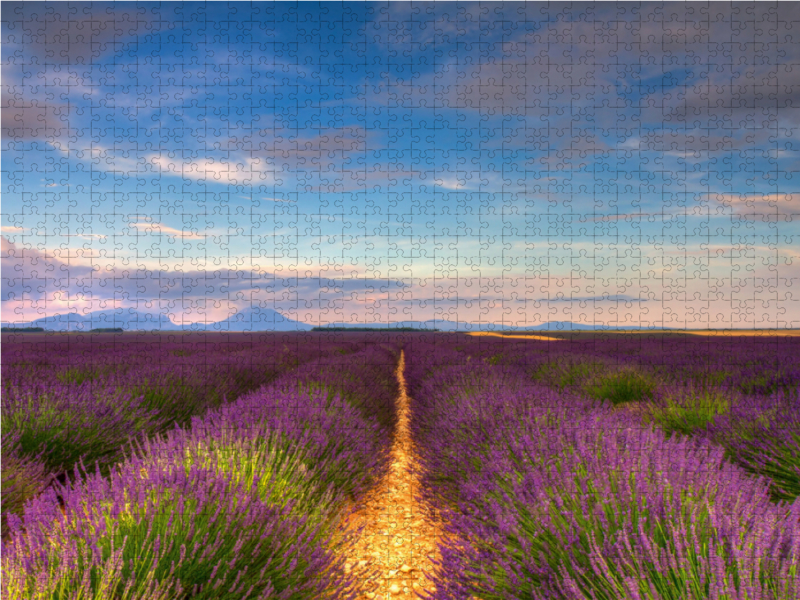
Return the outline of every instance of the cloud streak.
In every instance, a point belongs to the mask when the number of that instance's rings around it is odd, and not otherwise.
[[[147,160],[163,174],[179,176],[187,179],[209,183],[213,182],[235,186],[270,185],[275,183],[275,168],[270,166],[264,158],[242,157],[237,160],[207,158],[191,159],[177,159],[162,154],[149,156]]]
[[[176,229],[157,222],[145,221],[147,222],[133,222],[128,225],[135,229],[140,233],[145,234],[151,234],[158,235],[162,234],[180,238],[186,240],[205,240],[207,236],[189,231]]]

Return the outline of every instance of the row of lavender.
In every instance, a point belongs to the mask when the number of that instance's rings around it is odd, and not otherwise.
[[[297,365],[331,353],[352,352],[363,346],[357,339],[336,340],[310,334],[234,335],[215,334],[163,336],[137,333],[121,335],[4,335],[2,349],[2,505],[4,532],[6,515],[20,512],[25,501],[45,489],[50,482],[72,468],[80,458],[91,467],[98,463],[103,474],[122,457],[121,450],[131,435],[151,437],[178,424],[186,425],[191,418],[268,382]]]
[[[343,517],[386,465],[395,416],[397,350],[376,344],[358,352],[313,361],[236,400],[192,418],[190,424],[129,445],[124,461],[111,467],[107,476],[76,467],[72,480],[54,485],[25,506],[22,517],[10,517],[11,536],[3,545],[3,598],[90,598],[114,600],[176,598],[351,598],[353,582],[344,570],[343,551],[358,532],[345,532]]]
[[[741,336],[729,338],[657,334],[608,335],[582,335],[572,340],[547,342],[527,340],[489,338],[453,339],[450,345],[461,349],[461,362],[472,359],[491,364],[518,366],[533,380],[554,389],[608,402],[637,414],[648,424],[657,424],[665,433],[703,437],[724,448],[727,457],[754,474],[769,477],[772,498],[790,500],[800,494],[800,337],[761,337]]]
[[[789,337],[720,339],[711,337],[682,339],[665,337],[600,343],[593,348],[560,347],[545,360],[530,355],[536,351],[529,347],[527,355],[518,354],[514,363],[523,366],[534,379],[559,389],[570,389],[585,396],[632,408],[645,422],[658,425],[665,433],[702,437],[723,447],[728,457],[751,473],[769,477],[772,498],[790,500],[800,496],[800,338]]]
[[[752,476],[725,458],[725,450],[704,437],[668,437],[659,428],[645,427],[635,412],[617,410],[611,402],[594,400],[583,390],[556,389],[533,382],[531,376],[547,363],[566,360],[567,348],[553,349],[553,344],[525,341],[526,346],[456,340],[444,341],[418,341],[409,356],[413,435],[420,452],[427,500],[443,510],[450,535],[443,545],[434,598],[547,598],[647,599],[676,598],[780,599],[800,597],[800,500],[772,502],[768,480]]]

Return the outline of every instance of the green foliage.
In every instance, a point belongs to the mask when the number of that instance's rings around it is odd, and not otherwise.
[[[510,499],[518,516],[517,527],[508,533],[499,545],[476,539],[476,545],[492,554],[501,553],[517,564],[525,564],[531,557],[548,572],[571,577],[571,598],[592,598],[598,600],[613,600],[638,598],[680,600],[687,598],[708,598],[720,581],[711,584],[708,577],[709,563],[717,559],[721,567],[720,576],[745,587],[745,577],[753,575],[744,556],[748,541],[736,540],[731,544],[719,543],[723,535],[714,523],[715,503],[723,501],[716,489],[682,488],[678,497],[669,480],[660,484],[663,499],[621,491],[637,489],[637,479],[649,475],[615,469],[600,473],[590,471],[584,463],[574,467],[572,479],[577,492],[565,493],[571,486],[545,488],[542,494],[550,499],[536,506],[515,499],[512,482],[498,479],[498,490],[492,493],[495,500]],[[625,539],[638,545],[643,540],[653,548],[654,553],[679,554],[678,547],[686,551],[686,560],[681,564],[660,564],[649,556],[626,552],[620,543],[621,557],[598,554],[606,540]],[[785,585],[772,570],[773,562],[764,560],[764,569],[754,571],[764,586],[775,591],[777,598]],[[508,571],[498,567],[492,575],[495,590],[520,593],[519,583],[509,581]],[[545,583],[537,573],[526,570],[522,574],[530,583],[530,595],[541,598],[533,592]],[[667,522],[649,507],[662,504],[670,511]],[[563,473],[558,460],[553,467]],[[490,597],[500,599],[508,596],[499,594]],[[616,500],[608,503],[609,494]]]
[[[726,371],[711,371],[705,370],[699,373],[696,373],[693,380],[694,384],[706,389],[711,388],[721,387],[731,374]]]
[[[190,495],[177,495],[172,489],[152,489],[142,502],[131,503],[130,510],[113,517],[108,507],[86,507],[93,512],[94,521],[105,521],[105,532],[97,540],[97,548],[103,557],[110,557],[113,552],[121,550],[120,573],[114,573],[111,583],[116,587],[121,587],[123,582],[135,580],[134,589],[140,593],[146,591],[151,582],[180,582],[184,590],[193,592],[176,595],[174,588],[167,597],[176,598],[189,597],[201,599],[238,598],[227,589],[234,578],[229,576],[228,586],[211,589],[209,582],[227,570],[239,571],[245,567],[253,574],[265,568],[273,586],[279,590],[289,589],[296,583],[297,571],[301,572],[305,557],[296,556],[299,568],[293,574],[293,578],[286,577],[279,561],[274,560],[263,544],[251,538],[239,549],[236,529],[246,513],[237,507],[239,498],[235,494],[215,513],[209,510],[197,511],[198,500]],[[106,575],[98,565],[88,569],[92,584],[91,589],[99,590]],[[290,555],[295,540],[288,537],[278,544]],[[214,549],[213,557],[206,556],[208,550],[196,542],[207,539]],[[69,535],[69,526],[66,526],[60,535]],[[108,598],[118,597],[112,594]]]
[[[531,377],[536,381],[562,391],[566,389],[585,394],[594,399],[610,401],[614,404],[644,400],[652,397],[657,385],[653,376],[642,373],[639,369],[631,366],[616,367],[594,357],[563,357],[540,364]]]
[[[490,365],[497,365],[503,363],[505,360],[503,355],[501,354],[497,354],[483,360]]]
[[[56,374],[56,378],[61,382],[67,384],[81,384],[88,380],[93,380],[98,376],[98,372],[92,368],[87,368],[69,367],[61,372]]]
[[[718,415],[727,413],[730,408],[730,400],[727,394],[721,389],[689,387],[679,393],[674,392],[668,393],[661,401],[647,403],[646,418],[657,423],[664,431],[668,435],[675,432],[686,435],[690,435],[706,427]]]
[[[564,358],[545,362],[535,370],[533,376],[534,380],[561,390],[578,387],[594,375],[601,372],[605,367],[604,363],[596,359],[589,358],[577,359],[569,359]]]
[[[8,447],[3,447],[2,467],[0,471],[0,489],[2,501],[0,512],[2,516],[2,536],[5,537],[7,533],[7,518],[9,514],[20,514],[25,503],[43,490],[50,483],[50,476],[45,476],[46,468],[36,457],[19,456]]]
[[[800,431],[796,413],[787,414],[774,408],[766,411],[752,419],[738,418],[728,422],[727,426],[713,429],[711,439],[725,448],[727,457],[754,475],[767,477],[770,481],[770,493],[774,501],[785,500],[791,502],[800,496]]]
[[[323,522],[328,515],[325,509],[331,494],[327,483],[315,480],[312,476],[316,471],[309,470],[306,449],[299,446],[296,441],[281,434],[273,433],[268,437],[245,439],[232,435],[222,439],[199,439],[185,449],[184,465],[188,476],[192,465],[215,472],[230,480],[231,489],[254,489],[260,500],[284,507],[290,504],[296,511],[314,521]]]
[[[59,399],[45,394],[37,398],[29,398],[10,409],[3,409],[2,432],[14,432],[19,435],[19,451],[21,456],[32,457],[41,454],[41,460],[48,472],[57,473],[70,468],[82,458],[86,464],[92,465],[115,453],[126,440],[128,434],[145,430],[151,421],[140,411],[129,409],[133,401],[130,396],[122,394],[118,399],[110,397],[103,404],[109,408],[102,414],[67,406]]]
[[[155,383],[146,380],[139,385],[132,388],[131,393],[135,396],[143,396],[143,406],[150,410],[156,410],[160,414],[169,416],[169,422],[164,424],[164,428],[169,427],[174,423],[183,424],[199,411],[197,405],[202,388],[198,388],[178,378],[173,378],[166,381]]]
[[[651,378],[632,368],[624,368],[617,371],[596,376],[583,387],[584,391],[591,397],[597,400],[606,400],[615,405],[628,402],[635,402],[651,398],[656,388],[656,384]]]

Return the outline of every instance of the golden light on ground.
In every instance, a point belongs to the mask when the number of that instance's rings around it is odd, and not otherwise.
[[[357,587],[360,599],[416,599],[418,593],[435,591],[425,575],[433,573],[435,566],[431,559],[438,559],[437,541],[441,534],[441,524],[434,522],[428,509],[417,500],[420,479],[415,472],[416,460],[409,428],[409,403],[404,376],[405,356],[402,351],[396,373],[401,391],[398,400],[398,420],[391,452],[392,460],[390,468],[381,481],[369,492],[362,508],[351,516],[348,525],[353,529],[365,525],[361,536],[350,552],[345,569],[358,577],[361,582]]]
[[[477,336],[482,336],[506,338],[517,339],[537,340],[544,341],[564,341],[560,338],[551,337],[539,335],[508,335],[491,332],[470,332],[466,335]]]
[[[645,329],[633,330],[620,330],[587,330],[558,332],[561,334],[577,333],[582,335],[591,334],[601,335],[622,334],[654,335],[667,334],[684,334],[700,336],[717,336],[734,337],[739,336],[762,337],[800,337],[800,329],[769,329],[739,330],[701,330],[667,329],[649,330]],[[470,332],[466,335],[475,336],[484,336],[517,339],[522,339],[546,341],[564,341],[563,337],[552,337],[535,334],[527,335],[520,334],[516,335],[509,335],[492,332]]]
[[[680,332],[693,335],[708,336],[724,336],[728,337],[743,336],[774,337],[796,337],[800,336],[800,330],[792,329],[756,329],[752,330],[684,330]]]

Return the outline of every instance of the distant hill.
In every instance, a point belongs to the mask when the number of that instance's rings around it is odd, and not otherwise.
[[[83,315],[74,313],[59,314],[41,318],[27,323],[3,323],[2,327],[41,327],[49,331],[89,331],[93,329],[155,330],[176,330],[180,328],[172,323],[166,315],[139,312],[132,309],[119,308],[107,310],[90,312]]]
[[[248,331],[308,331],[312,329],[311,325],[290,319],[275,310],[256,306],[242,310],[222,321],[207,324],[199,323],[183,326],[184,330],[199,331],[243,332]]]
[[[527,327],[514,328],[519,331],[577,331],[600,330],[615,330],[619,329],[632,330],[658,330],[664,328],[657,328],[645,326],[626,325],[621,327],[600,324],[594,325],[575,323],[567,321],[551,321],[539,325]]]
[[[23,323],[2,323],[3,329],[40,328],[49,331],[80,331],[121,329],[127,331],[139,330],[240,332],[253,331],[307,331],[320,328],[331,330],[414,330],[454,332],[490,331],[494,332],[557,331],[580,331],[624,329],[629,330],[657,330],[661,328],[635,326],[613,327],[601,324],[595,325],[582,324],[565,321],[552,321],[533,326],[516,326],[488,323],[479,324],[437,319],[422,321],[410,321],[363,323],[339,322],[315,326],[288,318],[276,310],[256,306],[242,310],[222,321],[210,323],[177,324],[172,322],[167,315],[139,312],[132,309],[115,309],[91,312],[84,315],[73,313],[55,315]]]
[[[647,329],[661,329],[655,328],[635,326],[615,327],[600,324],[595,325],[575,323],[567,321],[552,321],[533,326],[516,326],[493,323],[480,324],[433,319],[425,321],[400,321],[392,323],[345,323],[339,322],[326,325],[327,328],[334,327],[342,329],[354,329],[367,327],[385,329],[393,329],[408,328],[418,330],[434,330],[452,332],[491,331],[495,332],[532,331],[580,331],[626,329],[630,330]]]
[[[430,331],[438,331],[438,329],[423,329],[411,327],[363,327],[322,326],[318,327],[313,327],[310,331],[319,332],[324,332],[326,331],[341,332],[345,331],[350,332],[417,332],[421,331],[425,332]]]
[[[334,327],[342,329],[357,329],[366,327],[376,329],[406,329],[434,331],[433,330],[450,332],[457,331],[477,331],[479,326],[469,323],[435,319],[423,321],[410,321],[363,323],[353,323],[339,322],[327,324],[323,327],[329,328]]]

